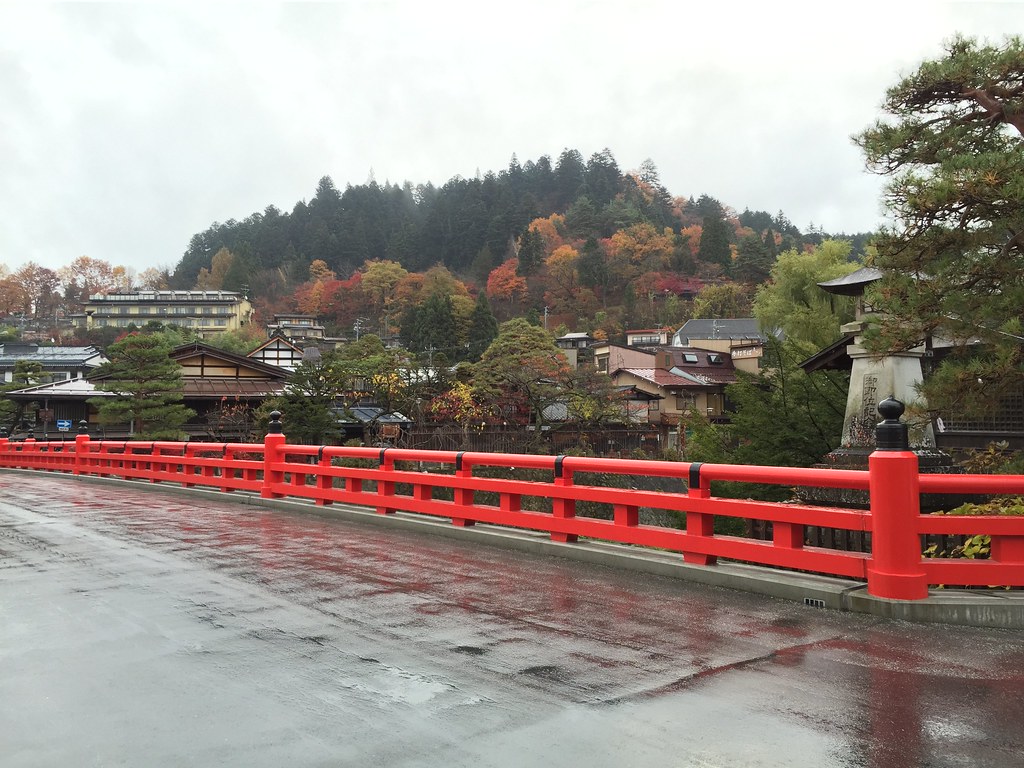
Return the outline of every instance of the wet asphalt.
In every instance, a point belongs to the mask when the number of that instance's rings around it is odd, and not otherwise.
[[[1024,765],[1024,637],[1013,631],[910,624],[818,609],[741,593],[354,522],[70,480],[0,473],[0,766],[587,766],[871,766],[881,768]]]

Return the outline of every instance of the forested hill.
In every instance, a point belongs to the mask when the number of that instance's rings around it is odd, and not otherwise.
[[[492,321],[524,316],[553,330],[583,331],[618,341],[629,328],[676,327],[690,317],[750,317],[757,286],[766,280],[781,253],[806,251],[831,237],[850,241],[849,258],[860,256],[869,235],[841,236],[818,231],[802,232],[783,214],[746,210],[739,214],[707,194],[690,199],[669,194],[650,160],[633,172],[622,172],[608,149],[585,161],[577,150],[564,150],[555,163],[545,156],[522,165],[514,158],[507,169],[472,179],[454,178],[440,187],[368,183],[339,191],[329,177],[322,178],[311,201],[297,203],[289,214],[270,207],[241,221],[216,224],[194,237],[170,280],[170,287],[248,291],[262,323],[278,312],[299,312],[319,317],[332,335],[347,336],[369,331],[388,338],[399,336],[411,351],[442,350],[454,358],[477,354],[493,333],[474,335]]]
[[[248,286],[255,298],[269,284],[300,284],[308,279],[310,263],[320,259],[340,278],[348,277],[370,260],[391,260],[414,272],[440,264],[462,278],[481,287],[492,270],[514,255],[520,259],[519,274],[530,274],[547,256],[538,240],[527,235],[531,222],[556,216],[561,238],[568,243],[604,242],[639,225],[649,225],[657,234],[672,230],[674,252],[667,264],[645,265],[681,275],[733,277],[756,282],[764,278],[776,252],[817,242],[830,235],[819,231],[802,233],[782,214],[745,211],[737,216],[724,205],[706,194],[691,200],[673,196],[660,182],[655,165],[647,160],[637,172],[623,173],[609,149],[594,154],[586,161],[578,151],[566,149],[554,163],[546,156],[521,164],[514,158],[507,169],[468,180],[457,176],[441,186],[368,182],[339,191],[328,176],[321,179],[310,202],[299,201],[289,214],[271,206],[242,220],[216,223],[192,238],[172,277],[172,288],[193,288],[202,269],[211,270],[212,257],[224,247],[235,256],[222,284],[227,290]],[[620,279],[591,264],[589,276],[584,268],[580,281],[595,283]],[[852,236],[855,255],[861,251],[867,235]]]

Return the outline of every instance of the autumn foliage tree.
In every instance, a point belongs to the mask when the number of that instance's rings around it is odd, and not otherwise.
[[[528,294],[528,288],[526,280],[518,274],[519,268],[518,259],[512,258],[507,260],[501,265],[492,270],[488,278],[486,291],[488,296],[497,300],[506,302],[510,311],[518,302],[522,302]]]
[[[559,383],[566,375],[570,364],[545,331],[521,318],[516,318],[501,325],[498,336],[486,351],[474,369],[474,392],[479,401],[494,403],[500,410],[499,417],[508,422],[532,423],[536,425],[535,442],[539,446],[542,427],[548,422],[547,409],[559,401],[564,392]]]

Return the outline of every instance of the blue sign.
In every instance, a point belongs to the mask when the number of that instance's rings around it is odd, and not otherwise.
[[[72,420],[68,419],[58,419],[56,423],[58,431],[65,432],[70,431],[72,424]]]

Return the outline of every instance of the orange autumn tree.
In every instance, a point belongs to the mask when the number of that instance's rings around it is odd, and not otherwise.
[[[559,246],[545,261],[549,289],[545,293],[545,302],[556,313],[575,311],[577,304],[577,296],[580,289],[579,264],[580,255],[575,249],[568,245]]]
[[[541,236],[545,253],[550,254],[564,244],[565,222],[565,216],[557,213],[545,218],[537,218],[530,223],[529,228]]]
[[[316,316],[322,316],[332,295],[339,283],[334,273],[323,260],[316,259],[310,265],[309,270],[310,280],[297,288],[295,294],[295,303],[300,312]]]
[[[487,281],[486,292],[489,298],[507,302],[510,310],[517,301],[522,301],[526,298],[528,291],[526,279],[517,274],[519,263],[517,258],[511,258],[491,271]]]

